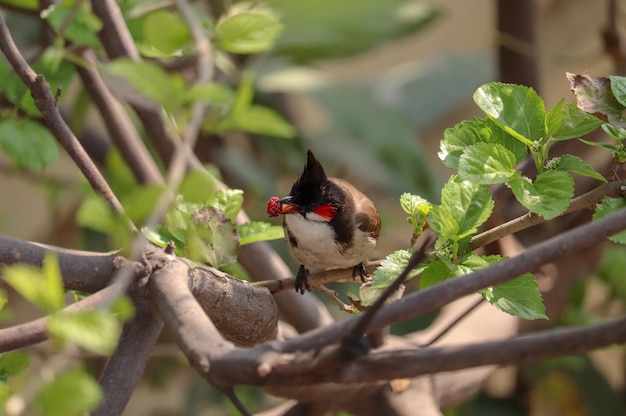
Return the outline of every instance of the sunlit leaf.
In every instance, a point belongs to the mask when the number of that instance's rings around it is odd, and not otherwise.
[[[548,319],[545,313],[545,307],[538,289],[538,284],[533,275],[527,273],[512,280],[502,284],[485,289],[480,291],[481,295],[491,304],[502,311],[514,316],[529,320],[540,319]]]
[[[240,237],[240,244],[241,246],[255,242],[262,241],[270,241],[284,238],[284,234],[283,227],[270,224],[270,223],[258,221],[251,221],[237,226],[237,232]]]
[[[183,19],[175,13],[165,10],[158,10],[146,15],[143,20],[143,41],[148,45],[156,50],[161,52],[161,56],[170,56],[179,52],[190,44],[191,36],[189,28]]]
[[[228,52],[243,54],[249,54],[262,52],[272,48],[282,29],[282,26],[279,20],[269,12],[263,11],[245,11],[224,18],[219,21],[215,29],[218,40],[218,46]]]
[[[542,215],[546,220],[551,219],[561,214],[568,207],[574,192],[574,184],[573,180],[566,172],[558,171],[547,171],[538,175],[534,183],[527,178],[520,175],[513,178],[509,183],[515,197],[521,204],[532,212]]]
[[[566,154],[548,161],[547,165],[549,169],[575,173],[593,178],[605,182],[609,182],[603,176],[593,169],[590,165],[580,158],[573,155]]]
[[[27,354],[20,351],[9,351],[0,355],[0,382],[6,382],[9,377],[18,375],[28,368],[30,364],[30,356]]]
[[[0,147],[10,157],[16,166],[40,172],[58,159],[58,145],[53,135],[42,125],[31,120],[18,120],[6,119],[0,121]]]
[[[472,183],[486,185],[502,183],[506,182],[516,174],[515,165],[515,158],[513,154],[505,148],[498,144],[479,143],[469,147],[465,150],[459,160],[459,165],[458,169],[460,177]]]

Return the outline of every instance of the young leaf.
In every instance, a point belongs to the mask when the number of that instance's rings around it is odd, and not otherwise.
[[[515,167],[515,157],[512,153],[502,146],[498,144],[479,143],[467,148],[460,158],[458,168],[460,177],[467,181],[477,184],[485,185],[502,183],[506,182],[516,174]]]
[[[593,215],[593,220],[597,220],[626,207],[626,198],[613,198],[605,197],[597,207]],[[609,237],[609,240],[619,244],[626,244],[626,230],[613,235]]]
[[[452,176],[442,189],[441,206],[434,205],[429,218],[431,228],[446,238],[456,242],[477,232],[478,227],[486,221],[491,213],[494,203],[489,190],[483,186],[462,180],[456,176]]]
[[[540,319],[548,319],[545,313],[545,307],[543,304],[541,295],[538,290],[538,284],[533,275],[527,273],[503,284],[491,287],[480,291],[480,294],[491,304],[502,311],[514,316],[529,320]]]
[[[551,110],[546,113],[545,123],[546,133],[547,136],[553,136],[560,128],[563,122],[563,108],[565,103],[565,99],[561,99]]]
[[[165,10],[158,10],[145,16],[143,20],[143,40],[150,48],[150,50],[154,51],[153,56],[170,56],[180,54],[181,50],[189,45],[191,41],[191,34],[187,25],[183,19],[173,12]]]
[[[50,316],[47,324],[47,328],[52,338],[62,345],[68,342],[72,342],[90,351],[100,354],[107,355],[112,353],[116,347],[120,329],[120,324],[117,318],[108,310],[94,310],[90,311],[84,311],[68,314],[61,313]]]
[[[563,105],[562,110],[562,121],[558,129],[551,134],[555,140],[566,140],[583,136],[597,129],[597,128],[604,123],[598,118],[581,110],[572,103]]]
[[[553,170],[577,173],[578,174],[596,179],[606,183],[607,179],[594,170],[592,167],[583,160],[578,157],[573,155],[566,154],[555,158],[554,158],[547,163],[548,169]]]
[[[48,313],[55,312],[63,308],[65,304],[63,296],[64,290],[57,258],[54,254],[47,253],[44,258],[42,268],[40,269],[29,265],[19,264],[5,267],[3,271],[3,279],[16,291],[23,297]]]
[[[30,120],[17,120],[5,119],[0,122],[0,148],[9,156],[18,167],[40,172],[58,159],[58,146],[50,131],[40,124]]]
[[[430,263],[423,271],[422,276],[419,281],[420,289],[424,289],[446,280],[457,276],[458,274],[457,266],[452,263],[447,263],[441,260],[437,260]]]
[[[413,251],[409,249],[401,249],[390,254],[383,260],[381,262],[380,266],[375,270],[373,279],[371,283],[371,288],[384,288],[390,285],[406,267],[413,253]],[[407,280],[412,279],[420,273],[423,267],[422,264],[408,274]]]
[[[614,96],[620,104],[624,107],[626,107],[626,77],[614,75],[610,75],[609,78],[610,82],[611,90]]]
[[[29,366],[30,362],[30,356],[20,351],[9,351],[0,355],[0,382],[7,382],[8,377],[15,376],[23,372]]]
[[[237,232],[240,237],[240,244],[241,246],[255,242],[275,240],[284,238],[284,232],[282,227],[270,224],[270,223],[258,221],[252,221],[237,226]]]
[[[566,172],[556,171],[547,171],[538,175],[534,183],[527,178],[520,175],[513,178],[509,183],[515,197],[521,204],[532,212],[542,215],[546,220],[551,219],[561,214],[568,207],[574,192],[574,184],[573,180]]]
[[[242,190],[236,189],[220,189],[215,192],[206,200],[206,204],[215,208],[223,213],[234,223],[237,216],[242,207],[244,198]]]
[[[510,134],[528,146],[532,146],[533,142],[545,136],[545,120],[546,114],[544,102],[532,88],[518,85],[493,82],[482,86],[473,95],[474,101],[485,113]]]
[[[47,416],[78,416],[89,413],[96,408],[102,399],[103,395],[99,386],[92,376],[82,369],[77,369],[57,376],[54,380],[48,383],[38,392],[33,401],[33,405],[40,414]]]
[[[234,15],[228,16],[219,21],[215,29],[219,46],[224,50],[228,52],[240,54],[250,54],[262,52],[271,49],[282,30],[282,26],[277,18],[270,13],[265,11],[246,11]]]
[[[607,123],[603,123],[602,126],[603,131],[608,135],[614,139],[619,142],[621,142],[626,139],[626,129],[614,126],[611,124]]]

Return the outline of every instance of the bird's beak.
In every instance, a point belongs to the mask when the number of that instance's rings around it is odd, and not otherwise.
[[[292,213],[295,212],[300,212],[302,211],[301,207],[291,202],[292,198],[292,196],[289,196],[282,198],[278,201],[281,205],[282,209],[282,214]]]

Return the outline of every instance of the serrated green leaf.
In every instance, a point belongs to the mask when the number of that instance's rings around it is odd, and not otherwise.
[[[94,378],[82,369],[77,369],[57,376],[53,381],[46,383],[42,389],[37,393],[33,401],[33,406],[38,410],[40,414],[47,416],[78,416],[89,413],[97,407],[103,397],[102,391]]]
[[[63,294],[64,290],[57,258],[54,254],[46,253],[41,269],[25,264],[17,264],[5,267],[3,271],[3,279],[17,292],[23,297],[48,313],[55,312],[63,308],[65,304]]]
[[[233,222],[220,211],[211,206],[206,206],[192,215],[193,226],[188,230],[185,247],[188,257],[193,260],[206,262],[212,266],[217,268],[235,263],[237,259],[239,247],[239,237]]]
[[[532,146],[533,142],[545,137],[545,119],[546,113],[543,99],[531,88],[519,85],[494,82],[482,86],[474,93],[473,97],[476,104],[491,118],[507,132],[528,146]]]
[[[551,219],[561,214],[568,207],[573,195],[574,189],[574,184],[573,180],[566,172],[556,171],[546,171],[538,175],[534,183],[527,178],[520,175],[515,177],[508,183],[512,190],[516,198],[521,204],[532,212],[536,213],[543,216],[547,220]]]
[[[583,136],[597,129],[603,122],[598,118],[581,110],[575,105],[575,104],[571,103],[563,106],[562,111],[562,121],[557,131],[551,134],[555,140],[567,140]]]
[[[15,120],[8,119],[0,121],[0,147],[12,160],[18,167],[40,172],[58,159],[58,146],[54,137],[49,130],[44,127],[40,124],[30,120]]]
[[[491,304],[502,311],[514,316],[529,320],[540,319],[548,319],[546,315],[541,295],[538,290],[538,284],[533,275],[527,273],[503,284],[491,287],[480,291],[480,294]]]
[[[105,73],[110,76],[120,77],[139,93],[159,104],[167,111],[171,113],[178,109],[184,100],[186,84],[182,76],[175,74],[168,74],[160,67],[155,63],[147,61],[138,62],[128,59],[118,59],[103,66]]]
[[[239,234],[241,246],[255,242],[276,240],[284,238],[284,234],[283,227],[260,221],[252,221],[243,224],[237,225],[237,233]]]
[[[491,119],[484,119],[474,118],[473,120],[461,122],[454,127],[445,130],[443,139],[440,144],[439,158],[443,161],[444,165],[452,169],[458,169],[459,158],[466,149],[478,143],[484,143],[497,144],[501,145],[514,155],[516,164],[523,160],[526,156],[528,152],[526,145],[507,133]]]
[[[102,28],[102,22],[91,10],[85,3],[73,4],[75,3],[63,2],[65,3],[54,4],[41,12],[41,17],[47,21],[57,34],[62,34],[64,38],[70,40],[75,43],[96,49],[100,48],[100,41],[97,34]]]
[[[452,263],[446,263],[441,260],[437,260],[430,263],[423,271],[419,282],[421,291],[422,290],[446,280],[457,276],[457,266]]]
[[[282,30],[282,26],[279,20],[269,12],[261,11],[246,11],[234,15],[228,16],[220,20],[215,29],[218,40],[219,47],[228,52],[243,54],[252,54],[267,51],[273,47]]]
[[[380,265],[374,272],[374,276],[370,286],[373,288],[384,288],[390,285],[406,267],[413,253],[413,251],[409,249],[401,249],[390,254],[383,260],[382,260]],[[407,280],[412,279],[420,273],[424,266],[422,264],[416,268],[408,275]]]
[[[82,311],[69,314],[61,313],[56,314],[49,317],[47,325],[48,331],[53,339],[62,345],[64,345],[68,342],[74,343],[90,351],[100,354],[108,355],[112,353],[116,347],[120,329],[120,324],[117,318],[108,310],[93,310],[89,311]]]
[[[243,191],[238,189],[219,189],[207,198],[206,204],[215,208],[223,213],[234,223],[238,214],[242,207],[244,199]]]
[[[548,169],[576,173],[585,176],[591,177],[606,183],[608,181],[583,160],[577,156],[566,154],[551,160],[547,163]]]
[[[419,215],[417,214],[427,215],[430,211],[433,205],[425,199],[418,195],[414,195],[409,193],[403,193],[400,198],[400,205],[403,210],[408,214],[413,215]]]
[[[565,100],[561,99],[551,110],[546,113],[545,123],[546,135],[549,136],[553,136],[560,128],[563,122],[563,108],[565,104]]]
[[[446,238],[456,242],[477,232],[479,226],[487,220],[494,206],[494,202],[488,189],[484,186],[465,181],[454,175],[448,181],[442,190],[441,205],[435,205],[430,213],[429,220],[431,228]]]
[[[498,255],[489,255],[483,256],[473,253],[468,253],[460,264],[472,271],[479,270],[501,261],[502,257]]]
[[[610,80],[611,90],[614,96],[617,100],[622,106],[626,107],[626,77],[614,75],[610,75],[609,78]]]
[[[0,357],[0,377],[1,381],[6,381],[7,377],[15,376],[21,373],[28,368],[30,361],[30,356],[27,354],[20,351],[10,351],[3,353]]]
[[[626,139],[626,130],[625,128],[621,128],[608,123],[604,123],[601,127],[605,133],[614,139],[619,142],[621,142]]]
[[[502,146],[498,144],[478,143],[465,149],[459,160],[459,176],[465,180],[477,184],[487,185],[503,183],[509,180],[516,174],[515,165],[515,157],[512,153]]]
[[[359,297],[360,303],[362,307],[368,307],[374,304],[376,301],[382,294],[385,290],[385,288],[374,287],[367,285],[361,285],[359,288]]]
[[[148,14],[143,19],[143,41],[155,51],[159,51],[161,56],[165,56],[180,55],[181,50],[189,45],[191,41],[191,33],[185,21],[179,15],[167,10],[158,10]]]
[[[605,197],[598,206],[597,206],[593,215],[593,220],[597,220],[620,210],[626,208],[626,198],[613,198]],[[626,244],[626,229],[609,237],[609,240],[619,244]]]

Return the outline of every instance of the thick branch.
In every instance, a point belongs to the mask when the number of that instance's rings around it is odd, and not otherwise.
[[[0,265],[10,265],[18,263],[24,263],[40,267],[46,253],[51,252],[57,255],[61,271],[65,290],[77,290],[92,293],[102,289],[108,285],[114,273],[127,261],[115,253],[99,253],[71,250],[35,243],[27,242],[0,234]]]
[[[135,318],[124,326],[117,349],[108,362],[104,371],[100,378],[100,384],[104,394],[104,398],[98,409],[92,414],[96,416],[121,415],[141,378],[163,325],[162,321],[154,316],[146,305],[136,304]]]

